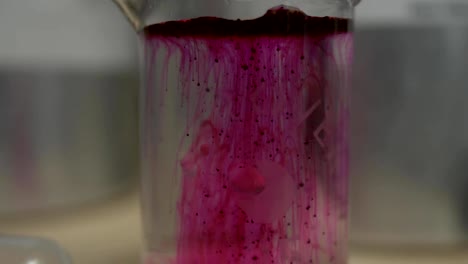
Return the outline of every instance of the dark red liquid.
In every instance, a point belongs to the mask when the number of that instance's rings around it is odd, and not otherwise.
[[[187,37],[226,38],[247,37],[255,38],[259,36],[288,36],[295,35],[302,36],[307,35],[315,37],[325,37],[331,34],[346,33],[350,30],[349,20],[345,19],[325,17],[310,17],[301,12],[284,8],[279,8],[270,11],[262,17],[252,20],[232,20],[210,17],[204,17],[183,21],[173,21],[149,26],[144,29],[146,37],[166,36],[175,37]]]
[[[151,141],[156,137],[163,141],[175,136],[174,148],[179,148],[173,158],[175,170],[154,177],[181,177],[180,193],[177,205],[177,249],[174,257],[164,260],[155,253],[154,263],[202,264],[235,263],[289,263],[342,264],[346,261],[347,176],[347,99],[352,40],[349,30],[350,20],[325,17],[321,18],[308,16],[301,12],[281,7],[270,11],[262,17],[253,20],[237,21],[208,17],[152,25],[144,29],[146,65],[145,124],[156,124],[157,130],[169,131],[168,126],[182,127],[169,132],[151,133],[148,125],[144,132],[144,140]],[[156,158],[154,168],[163,167]],[[154,207],[154,214],[165,213]]]

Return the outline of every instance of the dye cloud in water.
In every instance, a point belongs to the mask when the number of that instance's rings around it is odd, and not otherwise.
[[[186,129],[178,142],[181,146],[178,156],[174,158],[177,174],[181,174],[181,188],[177,206],[177,243],[174,256],[165,263],[189,264],[248,263],[287,263],[346,264],[347,172],[347,126],[348,118],[347,91],[352,44],[348,20],[328,17],[310,17],[295,9],[280,7],[269,11],[262,17],[251,20],[230,20],[206,17],[183,21],[173,21],[149,26],[144,31],[146,53],[150,58],[164,50],[165,61],[176,60],[179,84],[168,86],[167,69],[160,69],[161,77],[147,81],[147,89],[157,89],[158,102],[163,106],[168,89],[177,89]],[[147,66],[147,77],[156,71]]]

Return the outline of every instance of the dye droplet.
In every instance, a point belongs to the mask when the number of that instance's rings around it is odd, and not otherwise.
[[[292,203],[294,195],[294,185],[293,180],[289,173],[282,166],[270,161],[260,161],[258,164],[258,169],[256,173],[259,175],[263,175],[262,179],[263,187],[261,192],[254,196],[250,196],[240,195],[236,196],[236,202],[240,208],[244,210],[248,217],[253,219],[256,223],[271,223],[279,220],[282,216],[286,214]],[[254,176],[251,178],[255,178],[258,176]]]
[[[254,195],[258,194],[264,190],[265,186],[265,178],[259,173],[257,169],[251,167],[245,168],[239,165],[234,165],[234,167],[229,174],[230,185],[231,185],[233,190],[243,194]]]

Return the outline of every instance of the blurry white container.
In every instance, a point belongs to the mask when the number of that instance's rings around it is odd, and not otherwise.
[[[355,72],[356,77],[353,93],[353,133],[351,189],[352,208],[351,219],[351,237],[354,242],[376,245],[412,246],[441,246],[458,245],[468,242],[468,41],[468,3],[463,1],[392,1],[393,10],[388,1],[364,1],[357,11]]]
[[[1,1],[0,6],[0,215],[66,206],[100,199],[128,188],[136,175],[137,151],[137,88],[133,32],[110,6],[110,1],[80,0],[24,0],[20,1]]]
[[[0,262],[7,264],[71,264],[72,262],[67,253],[58,245],[55,242],[40,238],[24,237],[2,236],[0,234]]]

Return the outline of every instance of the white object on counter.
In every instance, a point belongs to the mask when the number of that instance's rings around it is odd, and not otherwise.
[[[8,236],[0,236],[0,260],[2,263],[15,264],[71,264],[72,262],[66,252],[55,243],[51,241],[39,238]]]

